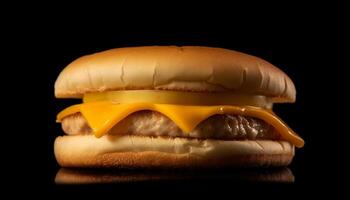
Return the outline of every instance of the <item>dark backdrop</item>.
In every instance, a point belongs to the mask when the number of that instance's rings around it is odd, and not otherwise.
[[[298,197],[302,193],[311,193],[330,192],[330,188],[338,185],[337,179],[345,179],[343,156],[338,152],[346,152],[346,147],[339,144],[345,141],[346,135],[339,138],[329,137],[330,133],[336,132],[338,121],[331,112],[336,105],[346,108],[333,97],[343,89],[331,87],[331,83],[339,82],[337,75],[342,68],[329,58],[339,51],[336,45],[340,44],[337,37],[331,37],[324,30],[328,28],[327,21],[319,20],[309,17],[294,15],[285,19],[278,19],[279,15],[266,19],[255,18],[250,21],[242,21],[242,18],[231,17],[228,12],[224,18],[204,18],[195,17],[190,19],[174,18],[170,21],[165,20],[155,23],[151,19],[142,21],[140,17],[130,19],[125,15],[122,21],[112,23],[90,19],[59,21],[53,20],[49,25],[45,22],[32,27],[25,26],[26,33],[25,42],[17,46],[26,56],[12,60],[21,72],[17,77],[19,87],[23,88],[20,94],[13,92],[16,97],[16,104],[26,108],[32,114],[24,116],[24,124],[13,126],[19,129],[24,137],[17,140],[22,147],[12,153],[18,155],[22,152],[27,152],[26,156],[20,159],[20,164],[14,164],[11,168],[18,172],[9,182],[9,186],[32,188],[27,191],[31,194],[37,194],[43,191],[63,197],[67,194],[88,195],[101,193],[105,194],[142,195],[146,193],[168,194],[217,195],[258,195],[262,193],[272,196],[279,194]],[[69,63],[80,56],[113,48],[146,45],[198,45],[227,48],[258,56],[277,66],[289,75],[296,85],[297,93],[296,103],[275,105],[274,110],[287,123],[305,140],[305,148],[296,149],[296,155],[290,167],[295,176],[295,184],[248,184],[232,183],[226,180],[216,181],[193,181],[156,184],[133,184],[101,186],[58,186],[54,184],[54,177],[59,168],[53,154],[53,142],[55,137],[62,134],[59,124],[55,123],[56,114],[62,109],[79,101],[54,98],[54,83],[60,71]],[[341,79],[342,84],[346,86],[347,80]],[[9,157],[14,161],[18,161],[14,155]],[[328,70],[334,66],[334,70]]]

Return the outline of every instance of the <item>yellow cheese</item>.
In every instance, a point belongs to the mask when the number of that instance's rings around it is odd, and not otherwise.
[[[283,139],[293,143],[296,147],[301,147],[304,145],[304,141],[280,119],[270,110],[249,106],[234,106],[228,105],[206,106],[194,106],[182,105],[164,104],[142,103],[138,103],[116,104],[109,101],[99,101],[95,102],[85,103],[71,106],[60,112],[57,117],[57,122],[59,122],[65,117],[80,111],[92,129],[96,137],[100,137],[107,133],[114,125],[132,113],[142,110],[150,110],[159,112],[170,118],[175,123],[185,132],[190,132],[202,121],[215,114],[231,114],[247,116],[258,118],[272,125],[281,135]]]
[[[204,106],[205,105],[224,105],[247,106],[252,106],[266,108],[272,108],[273,101],[269,97],[258,95],[249,95],[226,93],[223,92],[219,93],[197,92],[172,91],[160,90],[120,90],[118,91],[110,91],[95,93],[90,93],[84,94],[83,101],[84,103],[100,101],[110,101],[114,103],[118,103],[122,104],[127,103],[137,103],[144,102],[142,103],[165,104],[188,105]]]

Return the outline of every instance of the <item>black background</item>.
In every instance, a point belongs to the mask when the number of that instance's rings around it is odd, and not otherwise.
[[[342,53],[341,47],[345,45],[345,40],[340,39],[344,32],[339,31],[336,26],[339,21],[330,20],[322,11],[315,13],[301,9],[292,11],[278,10],[266,13],[247,12],[237,16],[233,10],[219,10],[198,14],[183,13],[180,9],[169,13],[173,17],[161,19],[164,14],[169,14],[165,10],[150,17],[146,12],[136,16],[129,13],[123,13],[119,15],[110,14],[90,17],[75,15],[76,18],[66,17],[61,13],[48,21],[40,20],[40,23],[26,24],[15,34],[14,53],[20,52],[22,56],[11,60],[20,72],[13,86],[23,88],[20,92],[12,90],[10,94],[17,97],[12,101],[32,114],[24,116],[24,123],[20,125],[15,123],[10,126],[20,129],[23,138],[15,138],[19,146],[18,151],[12,150],[9,158],[14,164],[9,167],[17,173],[4,174],[9,177],[8,186],[25,188],[29,194],[40,195],[43,191],[56,196],[99,194],[132,195],[190,194],[194,196],[221,195],[258,196],[262,193],[269,196],[277,195],[299,196],[306,193],[311,194],[329,193],[337,195],[342,184],[339,180],[346,180],[347,172],[343,154],[346,150],[346,145],[340,145],[346,140],[346,135],[339,137],[329,137],[330,133],[339,133],[338,124],[346,125],[335,117],[335,111],[346,110],[346,103],[339,100],[338,94],[343,94],[345,90],[341,86],[347,86],[347,79],[340,79],[339,73],[344,68],[336,62]],[[232,183],[226,180],[218,181],[167,182],[159,184],[133,184],[98,186],[58,186],[54,184],[54,177],[59,168],[53,154],[53,142],[55,137],[62,134],[59,124],[55,124],[55,116],[61,109],[80,101],[68,100],[55,100],[54,95],[54,83],[60,71],[73,60],[84,55],[112,48],[145,45],[197,45],[227,48],[258,56],[277,66],[289,75],[296,85],[297,93],[297,100],[295,104],[287,104],[275,105],[274,110],[283,119],[305,140],[305,148],[296,149],[296,155],[290,167],[296,177],[295,184],[246,184]],[[12,156],[22,154],[26,151],[26,156]],[[338,87],[332,87],[333,83],[338,83]],[[37,15],[32,21],[37,21]],[[13,118],[19,117],[16,113]]]

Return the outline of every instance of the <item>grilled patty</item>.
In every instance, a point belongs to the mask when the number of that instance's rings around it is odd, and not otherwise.
[[[261,120],[256,118],[238,115],[231,115],[227,114],[219,115],[214,115],[203,121],[192,131],[188,133],[183,132],[174,122],[164,115],[158,112],[152,111],[138,111],[128,116],[114,126],[108,133],[114,135],[127,135],[160,136],[181,137],[198,138],[205,139],[207,138],[233,140],[246,139],[276,139],[280,139],[279,135],[272,126]],[[81,113],[77,113],[66,117],[62,120],[62,127],[65,133],[69,135],[92,134],[94,133]]]

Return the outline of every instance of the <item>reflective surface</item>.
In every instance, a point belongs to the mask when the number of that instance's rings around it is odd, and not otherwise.
[[[55,179],[55,184],[98,184],[121,183],[150,182],[175,181],[217,181],[234,182],[232,183],[243,182],[249,183],[252,182],[257,182],[290,183],[294,182],[294,176],[291,170],[288,168],[258,169],[243,169],[197,170],[189,170],[185,171],[173,170],[129,170],[113,170],[91,169],[77,169],[61,168],[57,173]]]

